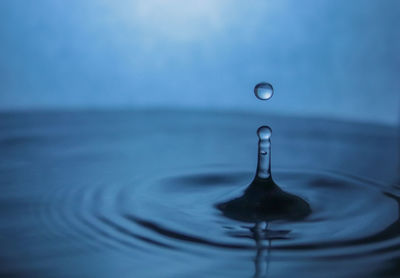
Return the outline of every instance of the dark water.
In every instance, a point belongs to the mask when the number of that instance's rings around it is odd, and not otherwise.
[[[399,138],[395,128],[312,119],[298,119],[256,115],[198,112],[85,112],[0,114],[0,217],[0,273],[2,277],[398,277],[400,273],[400,215]],[[258,226],[224,217],[216,205],[240,196],[254,177],[257,160],[257,127],[266,123],[273,128],[272,147],[272,171],[275,181],[284,190],[300,197],[310,205],[312,213],[300,221],[275,220]]]

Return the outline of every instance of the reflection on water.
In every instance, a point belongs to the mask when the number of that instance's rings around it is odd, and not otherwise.
[[[272,239],[268,237],[268,241],[267,254],[265,258],[263,252],[265,248],[263,245],[263,238],[262,234],[267,232],[268,231],[265,227],[264,229],[259,225],[263,225],[259,223],[257,223],[252,229],[255,242],[256,246],[256,255],[254,261],[255,267],[254,278],[266,277],[268,276],[268,272],[270,260],[270,256],[271,244]]]
[[[0,181],[2,188],[0,199],[0,273],[2,277],[260,277],[322,277],[334,271],[336,277],[394,277],[400,273],[398,265],[400,254],[399,187],[393,186],[398,180],[398,138],[395,130],[385,127],[327,121],[238,114],[171,112],[127,112],[105,112],[2,114],[0,124]],[[240,197],[254,177],[258,141],[253,131],[264,121],[274,126],[273,174],[277,184],[285,191],[297,196],[309,204],[312,212],[299,220],[277,218],[256,224],[225,216],[215,205]]]

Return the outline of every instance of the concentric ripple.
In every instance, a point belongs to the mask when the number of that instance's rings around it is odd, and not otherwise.
[[[69,237],[84,238],[88,246],[95,250],[107,248],[128,252],[135,250],[150,254],[157,254],[163,250],[174,251],[185,254],[203,254],[230,250],[237,252],[261,248],[252,225],[225,218],[214,206],[218,203],[239,196],[250,182],[251,173],[236,171],[216,171],[212,172],[197,172],[150,179],[144,178],[124,184],[101,184],[70,190],[64,187],[48,196],[52,204],[44,213],[42,220],[46,222],[48,229],[56,234],[61,233]],[[261,243],[265,241],[264,248],[274,252],[275,256],[285,260],[307,258],[361,257],[378,255],[391,256],[399,253],[400,243],[400,198],[394,190],[367,180],[323,171],[280,171],[274,172],[276,181],[285,191],[298,195],[309,203],[313,213],[304,220],[295,222],[283,221],[273,221],[261,230]]]

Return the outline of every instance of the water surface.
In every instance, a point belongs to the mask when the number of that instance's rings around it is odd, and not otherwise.
[[[0,274],[4,277],[297,277],[325,277],[335,273],[334,277],[397,277],[400,273],[400,236],[399,138],[396,130],[389,127],[315,119],[302,119],[233,113],[153,111],[112,111],[106,112],[43,112],[0,114],[0,181],[2,192],[0,199]],[[281,188],[306,200],[313,212],[301,221],[272,221],[255,229],[253,224],[224,217],[215,205],[240,196],[254,177],[257,160],[257,127],[266,123],[273,128],[272,147],[272,171],[274,179]]]

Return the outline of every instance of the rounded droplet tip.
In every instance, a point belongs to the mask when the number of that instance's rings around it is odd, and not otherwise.
[[[259,129],[258,127],[257,134],[260,140],[266,140],[270,139],[271,135],[272,135],[272,131],[270,127],[266,126],[261,126]]]
[[[261,82],[256,85],[254,89],[254,93],[257,98],[261,100],[266,100],[270,99],[273,95],[274,91],[272,85],[266,82]]]

